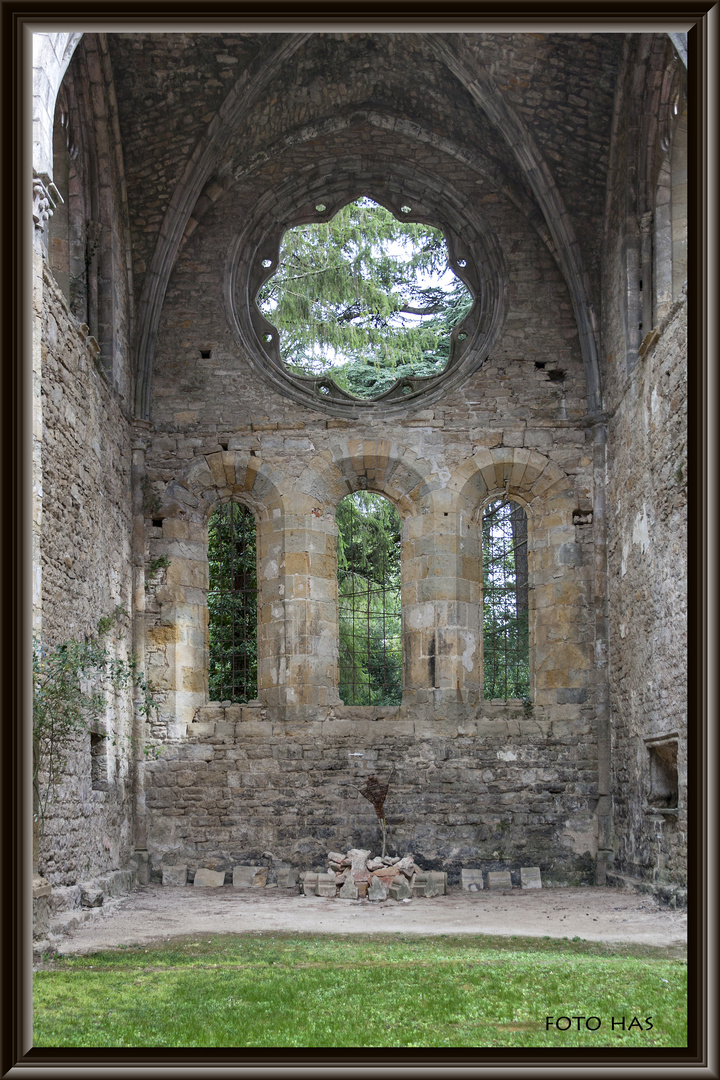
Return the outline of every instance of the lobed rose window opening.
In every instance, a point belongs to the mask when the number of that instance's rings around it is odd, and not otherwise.
[[[327,375],[344,391],[360,399],[378,398],[403,377],[433,378],[445,371],[450,357],[452,332],[473,307],[473,294],[452,270],[443,229],[421,223],[398,220],[390,211],[365,196],[343,206],[329,221],[301,225],[287,230],[283,236],[277,270],[258,292],[257,305],[263,315],[279,332],[282,360],[289,372],[297,376]]]

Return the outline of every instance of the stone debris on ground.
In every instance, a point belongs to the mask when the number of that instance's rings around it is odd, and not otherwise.
[[[425,870],[416,863],[413,855],[374,857],[367,849],[351,849],[346,853],[328,852],[326,870],[304,871],[298,875],[294,867],[277,867],[272,874],[270,866],[240,865],[233,867],[232,885],[236,888],[261,888],[300,889],[301,894],[346,900],[368,899],[373,902],[391,899],[397,901],[440,896],[447,894],[447,873],[443,871]],[[469,892],[478,892],[485,889],[513,889],[510,870],[485,871],[475,868],[462,868],[461,873],[461,890]],[[225,883],[225,872],[200,867],[194,873],[194,886],[217,888]],[[161,883],[165,886],[182,886],[188,882],[188,867],[184,864],[163,867]],[[521,889],[538,889],[542,887],[540,867],[521,867],[520,872]]]

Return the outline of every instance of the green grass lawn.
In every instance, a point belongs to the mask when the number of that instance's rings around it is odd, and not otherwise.
[[[306,936],[270,934],[176,939],[154,947],[135,946],[80,957],[54,958],[34,975],[34,1045],[40,1047],[670,1047],[686,1046],[686,963],[659,949],[618,947],[576,940],[486,937]],[[546,1017],[599,1017],[602,1026],[592,1031],[572,1020],[569,1030],[546,1029]]]

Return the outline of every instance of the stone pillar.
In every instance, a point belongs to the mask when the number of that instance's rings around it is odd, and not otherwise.
[[[338,703],[338,647],[336,525],[333,517],[308,496],[293,494],[283,497],[270,507],[268,517],[260,523],[258,567],[259,574],[258,659],[259,699],[268,706],[324,706]]]
[[[132,646],[141,671],[145,672],[145,531],[143,501],[143,486],[147,440],[150,424],[146,421],[136,421],[132,447],[131,479],[133,504],[132,573],[133,604],[132,609]],[[147,884],[147,836],[146,825],[144,749],[145,741],[145,718],[141,713],[135,700],[133,716],[134,812],[134,845],[139,884]]]
[[[421,513],[408,517],[404,523],[402,582],[404,688],[403,703],[460,703],[474,706],[482,697],[482,565],[478,526],[468,514],[457,509],[449,493],[440,493],[432,508],[424,507]]]

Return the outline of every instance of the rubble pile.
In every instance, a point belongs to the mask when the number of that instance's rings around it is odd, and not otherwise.
[[[411,854],[403,857],[372,857],[370,850],[352,849],[345,853],[329,852],[326,872],[306,872],[300,874],[301,888],[304,895],[315,895],[349,900],[364,899],[379,901],[390,899],[397,901],[409,900],[416,897],[434,897],[447,893],[447,876],[445,872],[424,870],[416,864]]]

